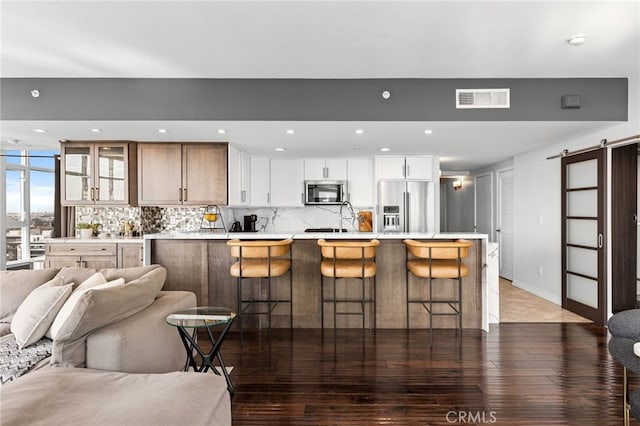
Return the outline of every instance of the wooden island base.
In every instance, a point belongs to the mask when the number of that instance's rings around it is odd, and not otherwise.
[[[236,309],[236,280],[228,273],[233,260],[225,239],[199,239],[159,238],[149,240],[151,263],[163,264],[168,273],[164,290],[186,290],[196,293],[199,305],[220,306]],[[406,304],[406,251],[402,239],[387,239],[380,239],[376,257],[377,272],[376,277],[377,329],[401,329],[407,327]],[[296,239],[292,245],[293,303],[293,328],[321,328],[320,285],[320,252],[316,239]],[[465,261],[471,271],[463,280],[463,329],[482,329],[482,239],[475,239],[469,255]],[[362,297],[360,280],[338,280],[337,291],[339,297]],[[428,314],[420,304],[411,304],[410,309],[410,328],[429,328]],[[273,310],[272,327],[279,328],[289,327],[289,307],[285,304],[280,304]],[[435,297],[450,298],[458,285],[456,280],[436,280],[434,286]],[[411,298],[428,297],[428,286],[426,281],[409,275]],[[255,280],[244,280],[243,295],[257,297],[261,290],[266,299],[266,281],[260,284]],[[288,275],[273,279],[273,298],[288,298]],[[337,328],[361,328],[361,316],[338,316]],[[457,317],[439,317],[434,319],[434,328],[457,328]],[[325,328],[333,326],[333,304],[326,303],[325,308]],[[260,325],[255,318],[246,317],[245,326],[266,326],[266,317],[262,316]],[[373,328],[373,315],[366,308],[365,327]],[[325,279],[325,297],[330,297],[333,287],[330,279]],[[357,304],[350,305],[341,309],[360,309]]]

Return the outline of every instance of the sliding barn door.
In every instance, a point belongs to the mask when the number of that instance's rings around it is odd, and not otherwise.
[[[612,286],[611,290],[612,312],[615,313],[636,307],[637,279],[637,198],[638,190],[637,186],[638,154],[638,144],[632,144],[611,150],[611,200],[612,206],[611,213],[612,271]]]
[[[562,158],[562,270],[563,307],[601,325],[605,324],[606,287],[606,149],[600,149]]]

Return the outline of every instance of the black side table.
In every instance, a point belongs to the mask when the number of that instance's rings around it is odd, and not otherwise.
[[[190,366],[197,372],[206,372],[211,368],[215,374],[220,375],[220,373],[213,363],[216,358],[226,380],[229,393],[233,395],[234,390],[220,353],[220,348],[228,331],[236,317],[235,313],[226,308],[220,307],[197,307],[170,314],[166,319],[167,323],[177,328],[187,353],[187,359],[185,364],[184,371],[188,371]],[[204,353],[203,349],[197,344],[197,330],[205,328],[212,346],[208,353]],[[215,326],[224,326],[217,339],[213,337],[212,328]],[[194,348],[201,358],[201,364],[197,365],[194,353]],[[191,333],[187,332],[188,328],[193,329]]]

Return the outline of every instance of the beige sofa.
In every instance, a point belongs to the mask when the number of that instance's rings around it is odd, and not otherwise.
[[[131,315],[94,330],[88,330],[85,336],[81,336],[78,340],[83,347],[78,352],[85,353],[84,359],[70,365],[103,370],[138,373],[160,373],[180,370],[185,363],[185,351],[176,329],[166,323],[166,316],[174,312],[196,306],[196,299],[194,293],[179,291],[159,291],[149,306]],[[153,280],[162,280],[161,287],[166,276],[166,270],[157,265],[136,268],[96,270],[92,269],[71,267],[59,269],[0,271],[0,336],[9,335],[11,322],[18,307],[32,290],[56,277],[62,277],[65,283],[74,283],[74,288],[97,272],[101,272],[108,281],[123,277],[127,283],[155,272]],[[54,352],[57,343],[54,339]]]
[[[52,419],[63,424],[104,424],[135,425],[189,424],[231,424],[230,399],[224,378],[216,375],[180,372],[185,362],[185,350],[176,329],[165,322],[168,314],[197,305],[195,295],[190,292],[161,290],[167,271],[157,265],[136,268],[95,270],[82,268],[70,268],[24,271],[0,271],[0,341],[17,342],[16,324],[23,316],[28,296],[53,284],[56,288],[69,287],[66,297],[47,332],[48,339],[44,338],[36,343],[47,342],[51,348],[51,356],[20,377],[1,386],[1,424],[51,424]],[[98,273],[109,283],[97,286],[103,290],[81,293],[82,287]],[[65,307],[74,296],[76,308]],[[202,403],[202,394],[206,395],[207,404]]]

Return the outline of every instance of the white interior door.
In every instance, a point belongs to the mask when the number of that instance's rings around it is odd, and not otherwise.
[[[487,174],[481,175],[475,177],[474,194],[474,210],[475,214],[474,221],[474,231],[483,234],[488,234],[489,238],[489,241],[494,242],[493,224],[493,212],[492,206],[493,202],[492,189],[492,174],[487,172]]]
[[[499,244],[499,261],[500,263],[499,272],[501,276],[509,280],[513,280],[513,262],[514,220],[513,169],[498,171],[498,217],[496,230],[497,234],[497,240]]]

